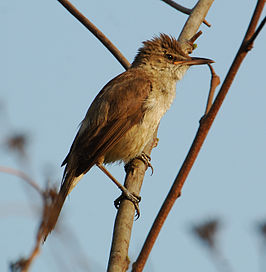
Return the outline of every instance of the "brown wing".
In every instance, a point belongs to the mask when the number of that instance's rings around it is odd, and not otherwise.
[[[98,158],[102,157],[109,149],[113,147],[126,132],[134,125],[141,122],[144,112],[143,103],[148,96],[152,88],[151,83],[144,72],[134,69],[130,69],[112,80],[106,85],[96,97],[90,107],[83,121],[79,131],[71,147],[70,151],[62,165],[66,164],[65,174],[70,171],[76,176],[86,172],[94,165]]]

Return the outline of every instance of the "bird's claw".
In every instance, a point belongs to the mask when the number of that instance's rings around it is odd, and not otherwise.
[[[145,153],[143,151],[139,157],[137,157],[137,158],[143,161],[147,167],[147,168],[150,167],[152,172],[151,175],[153,175],[154,170],[152,165],[151,162],[151,157]]]
[[[119,208],[122,201],[126,199],[132,202],[135,208],[136,214],[136,221],[140,216],[139,202],[141,201],[141,197],[134,194],[135,193],[131,193],[128,191],[123,191],[121,195],[114,201],[114,204],[117,209]]]

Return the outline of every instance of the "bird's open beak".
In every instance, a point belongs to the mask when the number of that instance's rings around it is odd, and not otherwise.
[[[202,58],[195,57],[191,57],[191,59],[190,60],[186,60],[178,61],[174,62],[174,64],[181,64],[194,65],[198,65],[207,64],[214,63],[214,61],[210,59]]]

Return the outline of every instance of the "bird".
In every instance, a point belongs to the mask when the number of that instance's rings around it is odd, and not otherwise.
[[[140,157],[148,161],[148,157],[143,153],[143,149],[153,135],[161,119],[170,107],[176,95],[176,84],[183,76],[190,66],[195,65],[209,64],[213,62],[209,59],[192,57],[185,53],[177,39],[166,34],[161,34],[149,40],[144,41],[137,53],[129,69],[114,78],[105,85],[92,102],[84,118],[68,153],[62,164],[65,168],[60,189],[45,223],[44,240],[54,228],[66,198],[84,175],[95,165],[111,178],[122,191],[124,196],[137,205],[139,198],[126,190],[109,172],[104,165],[123,161],[125,165],[135,158]]]

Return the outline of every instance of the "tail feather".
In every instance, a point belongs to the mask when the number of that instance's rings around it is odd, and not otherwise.
[[[44,217],[42,225],[43,229],[43,241],[45,241],[50,232],[55,228],[57,222],[64,203],[66,198],[81,178],[82,178],[83,174],[77,177],[70,173],[67,173],[64,179],[59,192],[49,207],[48,207],[46,215]]]

